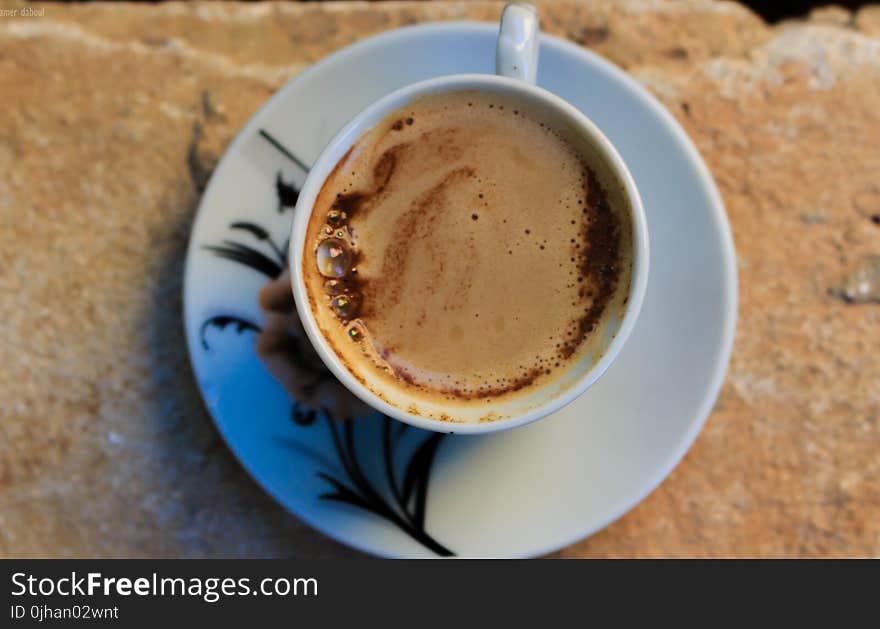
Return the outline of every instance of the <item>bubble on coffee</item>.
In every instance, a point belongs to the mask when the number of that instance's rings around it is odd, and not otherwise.
[[[327,238],[323,240],[317,245],[316,252],[316,256],[317,269],[324,277],[335,278],[341,278],[348,274],[351,268],[352,256],[345,243],[338,238]]]
[[[357,342],[363,340],[364,336],[364,329],[361,323],[356,321],[350,325],[347,329],[347,334],[350,340]]]
[[[331,299],[330,306],[334,313],[341,319],[345,321],[352,319],[356,316],[360,303],[360,297],[358,293],[351,292],[341,294]]]
[[[334,297],[348,291],[348,287],[344,281],[339,279],[332,278],[325,281],[324,286],[325,291],[329,296]]]
[[[332,229],[341,225],[346,217],[346,213],[342,211],[335,209],[331,209],[327,214],[327,222],[328,226]]]
[[[622,194],[596,175],[589,157],[567,140],[564,133],[524,104],[504,96],[473,91],[424,97],[389,115],[355,144],[327,178],[315,204],[307,234],[316,255],[302,264],[306,287],[317,324],[348,370],[365,385],[378,379],[414,399],[453,405],[480,405],[483,409],[561,377],[582,357],[601,352],[592,343],[609,311],[622,308],[629,290],[631,229]]]

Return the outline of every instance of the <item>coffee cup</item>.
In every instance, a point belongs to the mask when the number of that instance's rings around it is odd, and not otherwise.
[[[616,359],[635,325],[644,298],[648,275],[648,236],[644,211],[634,180],[614,146],[583,113],[556,95],[535,85],[539,47],[538,15],[532,6],[519,3],[508,5],[502,14],[496,51],[496,75],[462,74],[429,79],[401,88],[366,107],[335,135],[313,165],[299,194],[289,245],[290,278],[298,313],[308,337],[330,372],[352,393],[377,411],[419,428],[462,434],[482,434],[521,426],[558,411],[592,386]],[[344,310],[346,304],[357,306],[358,293],[337,292],[355,284],[356,260],[344,249],[354,233],[343,224],[350,207],[342,202],[344,195],[337,193],[339,210],[323,225],[327,210],[321,199],[329,182],[373,129],[388,124],[389,116],[425,99],[467,99],[466,94],[472,94],[475,104],[507,103],[509,109],[532,112],[567,143],[588,157],[590,178],[596,177],[613,200],[625,232],[620,257],[627,268],[611,270],[622,287],[609,298],[598,319],[580,319],[581,343],[566,356],[571,360],[553,374],[541,357],[540,368],[527,372],[523,378],[501,378],[507,388],[469,388],[466,395],[448,387],[431,395],[418,394],[407,370],[383,363],[388,351],[370,349],[373,363],[386,365],[383,369],[357,369],[348,356],[357,354],[331,334],[319,314],[333,306],[353,343],[363,336],[363,327]],[[328,294],[316,298],[312,267],[323,262],[327,268]],[[410,117],[392,123],[394,131],[414,122]],[[329,233],[315,239],[315,220]],[[565,338],[556,343],[557,351],[565,353]],[[552,247],[554,243],[534,242],[535,247]],[[476,225],[479,212],[469,213]],[[557,329],[547,330],[550,341]]]

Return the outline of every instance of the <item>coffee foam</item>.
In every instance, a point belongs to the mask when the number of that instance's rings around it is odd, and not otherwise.
[[[319,193],[307,232],[303,271],[310,303],[320,329],[349,371],[377,394],[389,387],[405,392],[405,397],[441,407],[480,405],[485,408],[564,376],[587,352],[596,355],[599,329],[609,310],[620,311],[625,304],[631,273],[631,227],[620,187],[587,151],[576,149],[547,121],[511,97],[473,91],[423,97],[389,116],[362,137],[339,162]]]

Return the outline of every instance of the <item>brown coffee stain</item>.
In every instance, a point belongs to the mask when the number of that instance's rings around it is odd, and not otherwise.
[[[566,359],[573,355],[596,328],[610,300],[615,296],[621,271],[621,234],[620,217],[610,206],[607,193],[601,185],[592,169],[584,165],[586,207],[581,229],[580,248],[574,249],[582,282],[591,286],[589,294],[584,290],[581,296],[590,299],[584,315],[573,320],[571,324],[572,338],[564,343],[558,352],[559,356]]]
[[[474,171],[469,166],[453,170],[441,182],[421,196],[410,210],[406,211],[396,222],[392,229],[391,245],[385,250],[380,278],[372,284],[369,291],[373,301],[381,301],[385,308],[394,308],[402,299],[402,284],[399,279],[407,274],[410,258],[417,247],[431,252],[437,266],[437,272],[426,278],[426,287],[430,292],[432,282],[443,274],[442,248],[431,237],[431,229],[434,223],[443,212],[448,211],[447,190],[457,182],[472,176]]]

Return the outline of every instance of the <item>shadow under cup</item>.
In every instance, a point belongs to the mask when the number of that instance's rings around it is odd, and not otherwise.
[[[633,327],[645,292],[647,273],[647,235],[643,209],[632,177],[616,150],[593,123],[570,104],[541,88],[512,79],[489,75],[460,75],[428,80],[397,91],[370,106],[339,132],[323,152],[312,169],[299,196],[290,243],[291,277],[298,311],[310,340],[329,369],[349,390],[380,412],[418,427],[442,432],[483,433],[523,425],[562,408],[591,386],[610,366]],[[363,370],[358,374],[365,382],[352,375],[319,328],[312,310],[302,274],[310,214],[327,177],[361,137],[391,113],[420,97],[457,91],[475,91],[503,96],[505,101],[519,103],[525,110],[535,112],[573,147],[584,160],[603,189],[609,205],[619,213],[621,266],[618,270],[618,286],[597,324],[578,352],[578,358],[547,381],[493,398],[491,403],[444,401],[440,403],[414,395],[403,386],[395,387]]]

